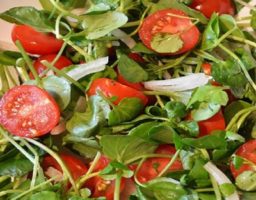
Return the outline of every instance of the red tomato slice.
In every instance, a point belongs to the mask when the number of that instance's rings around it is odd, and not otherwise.
[[[23,85],[21,86],[17,86],[11,89],[6,93],[5,93],[0,102],[0,123],[12,134],[23,137],[27,137],[32,138],[41,136],[46,134],[56,126],[59,121],[60,117],[60,111],[58,106],[54,99],[44,90],[36,86],[30,85]]]
[[[203,62],[202,67],[204,74],[209,75],[211,75],[211,69],[212,67],[210,63],[204,63]]]
[[[48,55],[44,55],[38,58],[34,63],[34,67],[38,73],[39,74],[40,74],[46,69],[48,68],[44,66],[41,62],[41,61],[45,60],[49,62],[52,62],[55,58],[58,55],[54,54],[50,54]],[[69,59],[64,56],[60,56],[58,60],[55,62],[54,66],[59,69],[62,69],[68,66],[72,65],[72,63]]]
[[[242,157],[251,162],[255,164],[256,166],[256,140],[254,139],[255,140],[250,140],[248,141],[238,148],[238,149],[235,153],[235,155]],[[235,168],[232,162],[230,163],[230,167],[232,174],[234,177],[235,178],[239,175],[245,171],[251,170],[254,171],[256,170],[249,164],[242,164],[242,166],[238,169]]]
[[[62,160],[65,164],[70,172],[74,180],[76,180],[86,173],[88,170],[87,166],[79,159],[76,157],[72,155],[65,153],[61,153],[60,156]],[[49,155],[48,155],[44,157],[42,162],[42,166],[45,172],[49,167],[52,167],[56,169],[61,172],[62,172],[62,170],[60,166],[54,158]]]
[[[93,81],[90,88],[87,93],[90,96],[95,95],[97,92],[97,90],[100,90],[105,96],[110,97],[117,97],[117,100],[113,101],[115,102],[113,103],[117,105],[122,99],[127,98],[135,97],[141,99],[142,103],[145,105],[147,104],[148,100],[148,99],[142,92],[129,87],[111,79],[105,78],[100,78]]]
[[[192,22],[184,12],[179,10],[173,9],[167,9],[161,10],[156,12],[144,19],[139,31],[139,36],[145,46],[152,50],[153,50],[151,46],[151,42],[154,36],[158,33],[163,33],[178,34],[183,42],[183,47],[175,53],[170,53],[170,55],[174,55],[183,53],[188,51],[194,48],[198,42],[200,34],[198,29]],[[177,15],[179,16],[172,16]]]
[[[148,182],[148,181],[153,179],[157,177],[158,175],[165,167],[170,161],[172,159],[168,158],[149,158],[143,163],[137,173],[137,179],[142,183]],[[174,147],[170,145],[161,145],[156,149],[155,153],[162,154],[173,155],[176,151]],[[176,160],[173,164],[169,169],[168,172],[181,170],[183,169],[182,164],[180,160]]]
[[[203,13],[206,17],[210,18],[213,13],[215,12],[221,14],[227,14],[234,15],[235,11],[235,10],[234,6],[231,0],[193,0],[192,4],[189,6]]]
[[[15,25],[12,31],[12,39],[14,43],[18,40],[20,41],[22,45],[26,52],[33,54],[45,55],[48,54],[57,53],[60,49],[62,47],[63,41],[61,40],[56,39],[54,35],[52,34],[48,34],[41,32],[36,31],[36,30],[29,26],[25,25]]]

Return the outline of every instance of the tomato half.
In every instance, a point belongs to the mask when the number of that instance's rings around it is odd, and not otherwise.
[[[154,36],[159,33],[163,33],[178,34],[183,42],[183,47],[175,53],[171,53],[171,55],[181,54],[190,50],[195,47],[199,40],[200,33],[198,29],[192,22],[186,14],[182,11],[174,9],[167,9],[163,10],[160,10],[145,18],[140,28],[139,32],[139,36],[145,46],[152,50],[153,50],[151,46],[151,42]]]
[[[36,31],[35,29],[29,26],[25,25],[15,25],[12,31],[12,39],[14,43],[18,40],[20,41],[22,45],[26,52],[33,54],[45,55],[48,54],[57,53],[60,49],[62,47],[63,41],[61,40],[56,39],[54,35]]]
[[[255,165],[256,165],[256,140],[254,139],[248,141],[238,148],[238,149],[235,153],[235,155],[239,156],[243,158],[244,158],[249,161]],[[232,162],[230,163],[230,167],[232,174],[234,177],[235,178],[239,175],[245,171],[249,171],[250,170],[255,171],[255,167],[253,168],[249,163],[245,163],[238,169],[235,168]]]
[[[170,162],[171,158],[163,158],[157,157],[159,158],[150,158],[148,159],[144,162],[143,163],[137,173],[137,179],[142,183],[144,183],[157,177],[160,172],[164,169],[166,165]],[[172,155],[175,154],[176,151],[174,147],[170,145],[161,145],[156,149],[155,153],[160,154]],[[181,170],[183,169],[181,161],[177,159],[172,165],[169,169],[168,172]]]
[[[70,154],[65,153],[61,153],[60,156],[62,160],[65,164],[70,172],[74,180],[76,180],[86,173],[88,170],[87,166],[79,159],[76,157]],[[42,165],[42,166],[45,172],[50,167],[52,167],[56,169],[61,172],[62,172],[62,170],[60,166],[54,158],[49,155],[47,155],[43,158]]]
[[[203,13],[206,17],[210,18],[212,14],[213,13],[215,12],[221,14],[227,14],[234,15],[235,11],[234,4],[233,6],[232,0],[193,0],[191,5],[189,6]]]
[[[45,60],[49,62],[52,62],[55,58],[58,55],[54,54],[48,54],[50,55],[46,55],[40,56],[36,61],[35,59],[34,66],[34,67],[38,73],[39,74],[40,74],[46,69],[48,68],[44,66],[41,62],[41,61]],[[59,69],[62,69],[68,66],[72,65],[72,63],[69,59],[64,56],[60,56],[58,60],[55,62],[54,66]]]
[[[87,93],[90,96],[94,95],[98,92],[96,91],[99,90],[107,97],[114,97],[118,98],[114,101],[114,104],[118,104],[122,99],[127,98],[135,97],[140,99],[144,105],[146,105],[148,101],[148,99],[143,93],[143,92],[136,90],[135,89],[122,84],[114,80],[106,78],[100,78],[93,81]]]
[[[17,86],[11,89],[6,93],[5,93],[0,102],[0,123],[12,134],[23,137],[27,137],[32,138],[41,136],[47,133],[55,127],[59,121],[60,117],[60,111],[58,106],[54,99],[50,96],[48,92],[36,86],[30,85],[20,85],[22,86]]]

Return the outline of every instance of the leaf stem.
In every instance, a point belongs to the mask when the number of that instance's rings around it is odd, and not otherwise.
[[[243,38],[235,36],[230,35],[229,37],[228,35],[228,38],[236,41],[244,43],[256,48],[256,43],[250,40]]]
[[[114,198],[114,200],[119,200],[120,198],[120,188],[122,176],[122,172],[117,172],[115,182]]]

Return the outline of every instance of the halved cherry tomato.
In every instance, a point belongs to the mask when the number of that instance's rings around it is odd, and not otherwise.
[[[198,122],[199,128],[200,133],[198,137],[201,137],[209,134],[213,131],[218,130],[225,130],[226,126],[224,117],[222,112],[220,109],[220,111],[215,114],[215,115],[210,118],[206,120],[200,121]],[[192,118],[189,114],[188,119],[192,119]]]
[[[183,42],[183,47],[175,53],[171,53],[171,55],[181,54],[190,50],[195,47],[199,40],[200,33],[198,29],[184,12],[176,9],[167,9],[161,10],[156,12],[144,19],[139,31],[139,36],[142,41],[147,48],[152,49],[151,42],[154,36],[159,33],[163,33],[178,34]]]
[[[135,97],[140,99],[143,104],[146,105],[148,101],[148,98],[140,91],[136,90],[133,88],[129,87],[111,79],[105,78],[100,78],[93,81],[90,88],[87,93],[90,96],[94,95],[98,92],[96,91],[99,90],[107,97],[117,97],[117,98],[114,102],[114,104],[118,104],[122,99],[127,98]]]
[[[211,75],[211,71],[212,65],[209,63],[204,63],[203,62],[202,67],[204,74],[211,76],[209,75]]]
[[[87,166],[78,158],[73,155],[66,153],[60,153],[60,156],[62,160],[65,164],[70,172],[74,180],[76,180],[86,173],[88,170]],[[44,171],[47,171],[49,167],[55,168],[57,170],[61,172],[62,172],[62,170],[60,166],[56,160],[52,157],[50,155],[46,155],[43,159],[42,164]]]
[[[45,60],[49,62],[52,62],[55,58],[58,55],[54,54],[50,54],[48,55],[44,55],[39,57],[34,63],[34,67],[38,73],[39,74],[40,74],[46,69],[48,69],[40,62],[44,60]],[[69,59],[64,56],[60,56],[58,60],[55,62],[54,66],[59,69],[62,69],[68,66],[72,65],[72,63]]]
[[[170,162],[171,158],[163,158],[157,157],[159,158],[150,158],[145,161],[140,167],[140,168],[137,173],[137,179],[142,183],[144,183],[157,177],[160,172],[164,169],[169,162]],[[176,151],[174,147],[170,145],[161,145],[156,149],[155,153],[160,154],[172,155],[175,154]],[[183,169],[181,161],[177,159],[171,166],[168,171],[168,172],[181,170]]]
[[[246,159],[247,160],[255,165],[256,165],[256,140],[254,139],[248,141],[238,148],[238,149],[235,153],[235,155],[239,156]],[[230,163],[230,167],[232,174],[234,177],[235,178],[239,175],[245,171],[249,171],[250,170],[255,171],[255,168],[251,165],[248,163],[243,163],[241,167],[238,169],[235,168],[232,162]]]
[[[14,43],[18,40],[20,41],[22,45],[26,52],[33,54],[45,55],[48,54],[57,53],[60,49],[62,47],[63,41],[61,40],[56,39],[54,35],[52,34],[48,34],[41,32],[36,31],[35,29],[29,26],[25,25],[15,25],[12,31],[12,39]]]
[[[20,85],[22,86],[17,86],[11,89],[6,93],[5,93],[0,102],[0,123],[12,134],[23,137],[27,137],[32,138],[41,136],[46,134],[56,126],[59,121],[60,117],[60,111],[58,106],[54,99],[50,96],[48,92],[36,86],[30,85]]]
[[[193,0],[191,5],[189,6],[203,13],[206,17],[210,18],[212,14],[213,13],[215,12],[221,14],[227,14],[234,15],[235,11],[234,4],[233,6],[232,0]]]

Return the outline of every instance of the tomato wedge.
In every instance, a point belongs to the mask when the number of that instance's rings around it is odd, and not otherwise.
[[[238,148],[238,149],[235,153],[235,155],[239,156],[247,160],[253,164],[256,165],[256,140],[254,139],[248,141]],[[249,163],[243,163],[237,170],[234,166],[232,162],[230,163],[230,167],[232,174],[234,177],[235,178],[239,175],[245,171],[249,171],[250,170],[255,171],[255,167],[254,169]]]
[[[139,31],[139,36],[145,46],[152,50],[154,49],[151,46],[151,42],[154,36],[159,33],[169,33],[175,35],[179,35],[182,41],[183,41],[183,45],[179,51],[169,54],[173,55],[180,54],[187,52],[195,47],[199,40],[200,33],[198,29],[184,12],[176,9],[166,9],[162,10],[156,12],[144,19]]]
[[[32,138],[41,136],[47,134],[50,130],[56,126],[59,121],[60,117],[60,111],[58,106],[54,99],[50,96],[48,92],[36,86],[30,85],[20,85],[22,86],[17,86],[11,89],[6,93],[5,93],[0,102],[0,123],[12,134],[23,137],[27,137]]]
[[[137,179],[142,183],[148,182],[148,181],[153,179],[157,177],[160,172],[164,169],[166,165],[170,162],[171,158],[168,158],[159,157],[155,158],[150,158],[148,159],[144,162],[143,163],[137,173]],[[166,144],[167,145],[161,145],[156,149],[155,153],[160,154],[171,155],[175,154],[176,151],[174,147]],[[177,159],[171,166],[168,170],[168,172],[181,170],[183,169],[181,161]]]
[[[45,55],[48,54],[57,53],[60,49],[62,47],[63,41],[61,40],[56,39],[54,35],[52,34],[48,34],[41,32],[36,31],[35,29],[29,26],[25,25],[15,25],[12,31],[12,39],[14,43],[18,40],[20,41],[22,45],[26,52],[33,54]]]
[[[135,97],[140,99],[143,104],[146,105],[148,101],[148,99],[142,92],[135,89],[122,84],[118,82],[111,79],[105,78],[100,78],[93,81],[90,88],[87,93],[90,96],[94,95],[98,92],[96,91],[99,90],[107,97],[114,97],[118,98],[114,101],[114,104],[118,104],[122,99],[127,98]]]
[[[235,11],[234,4],[233,6],[232,0],[193,0],[191,5],[189,6],[203,13],[206,17],[210,18],[212,14],[212,13],[216,12],[220,14],[227,14],[234,15]]]

